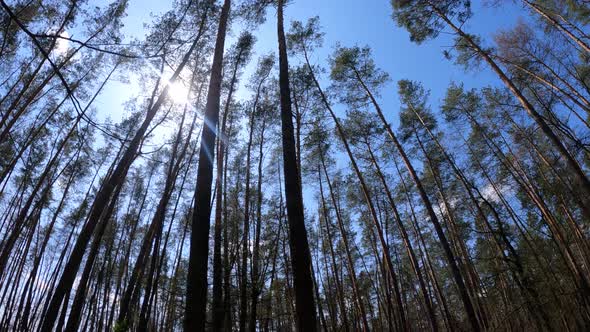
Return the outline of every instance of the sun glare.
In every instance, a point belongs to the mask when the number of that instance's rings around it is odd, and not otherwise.
[[[179,82],[175,82],[175,83],[170,84],[170,87],[168,91],[169,96],[173,102],[181,104],[184,103],[188,100],[188,90],[183,84]]]
[[[66,38],[70,38],[70,36],[69,32],[64,30],[63,32],[59,34],[59,36],[64,38],[57,38],[55,41],[55,45],[51,53],[55,56],[61,56],[65,55],[68,51],[70,47],[70,41],[67,39],[63,39]],[[51,33],[56,33],[56,31],[51,31]]]

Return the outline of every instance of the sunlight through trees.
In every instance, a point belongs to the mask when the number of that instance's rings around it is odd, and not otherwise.
[[[468,0],[383,0],[388,11],[370,14],[384,16],[391,31],[370,31],[369,4],[357,1],[255,0],[179,0],[158,3],[167,8],[148,17],[133,17],[132,6],[148,6],[135,0],[0,0],[0,331],[547,331],[588,331],[590,322],[590,5],[586,1],[530,0],[472,2]],[[436,64],[408,58],[417,51],[438,56]],[[354,41],[325,42],[336,32],[346,32]],[[340,15],[339,6],[357,9],[355,21]],[[434,66],[455,68],[451,75],[427,71]],[[508,10],[514,11],[514,22],[493,16]],[[315,17],[315,5],[334,13]],[[397,58],[385,58],[382,48],[396,53]],[[405,43],[389,35],[404,35]]]

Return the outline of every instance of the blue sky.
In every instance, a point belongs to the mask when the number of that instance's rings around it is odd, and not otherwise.
[[[380,102],[389,120],[397,128],[399,104],[397,94],[396,82],[401,79],[410,79],[422,82],[426,88],[431,90],[430,103],[435,111],[448,86],[451,81],[464,83],[467,88],[472,88],[499,83],[497,77],[491,73],[485,65],[475,70],[468,72],[443,57],[443,52],[453,41],[449,34],[443,33],[436,39],[418,45],[410,42],[408,33],[404,29],[397,26],[391,17],[391,9],[389,0],[368,0],[364,1],[352,0],[293,0],[285,10],[286,30],[293,20],[305,21],[314,16],[319,16],[324,36],[324,46],[313,53],[312,61],[323,66],[327,66],[327,60],[337,43],[347,46],[359,45],[371,47],[376,64],[390,75],[391,81],[381,92]],[[527,12],[510,1],[503,1],[503,6],[499,8],[484,7],[481,0],[472,3],[474,15],[464,27],[466,31],[480,35],[488,46],[493,45],[493,36],[500,30],[509,29],[520,19],[526,19]],[[145,33],[144,24],[152,22],[153,14],[159,15],[172,7],[170,1],[146,0],[129,0],[128,14],[124,21],[124,35],[142,39]],[[124,115],[122,103],[140,92],[136,84],[111,82],[96,103],[101,118],[109,117],[118,122]],[[269,8],[267,21],[254,32],[257,38],[254,56],[241,81],[245,81],[255,65],[257,56],[277,51],[275,8]],[[226,48],[230,47],[243,28],[235,24],[226,43]],[[314,188],[304,184],[304,197],[306,202],[313,202]],[[249,94],[244,88],[237,93],[238,98],[247,98]],[[338,157],[339,167],[347,167],[347,158]],[[321,83],[326,87],[330,84],[325,76]],[[290,59],[291,64],[297,63],[298,59]],[[309,213],[314,209],[308,203]]]
[[[477,87],[497,83],[497,78],[488,71],[485,65],[472,72],[467,72],[443,57],[443,52],[451,43],[451,37],[444,33],[434,40],[418,45],[410,42],[408,33],[393,22],[389,0],[369,0],[365,1],[349,0],[294,0],[285,10],[287,28],[292,20],[306,21],[309,17],[318,16],[325,35],[323,48],[316,50],[312,61],[323,66],[338,41],[344,46],[371,46],[376,64],[391,75],[392,80],[382,92],[381,101],[392,122],[397,124],[397,110],[399,106],[396,93],[396,81],[405,78],[420,81],[431,91],[431,102],[434,107],[444,95],[450,81],[462,82],[468,87]],[[490,46],[494,33],[501,29],[509,29],[526,12],[510,1],[504,1],[502,7],[496,8],[484,7],[481,1],[474,1],[472,5],[475,14],[465,27],[467,31],[481,35]],[[153,14],[158,15],[171,8],[170,1],[152,0],[130,0],[124,30],[125,35],[141,38],[145,33],[144,24],[152,22]],[[250,66],[245,72],[246,78],[255,63],[256,56],[276,50],[276,30],[275,9],[271,8],[268,12],[266,23],[259,27],[255,34],[257,39],[255,56]],[[116,105],[128,99],[130,94],[139,92],[133,87],[121,88],[120,83],[112,83],[103,94],[103,102],[107,100],[114,113],[110,115],[115,119],[119,118]],[[241,26],[234,25],[231,33],[234,37],[239,34]],[[235,40],[231,36],[226,43],[226,49]],[[291,59],[292,64],[297,59]]]
[[[397,26],[390,16],[392,12],[389,0],[293,0],[285,10],[286,30],[293,20],[305,21],[314,16],[319,16],[324,36],[324,46],[314,52],[312,59],[316,64],[327,65],[327,60],[337,43],[344,46],[367,45],[371,47],[376,64],[390,75],[391,81],[381,93],[380,101],[387,117],[397,127],[399,104],[396,90],[396,81],[403,79],[410,79],[422,82],[426,88],[431,90],[431,104],[434,110],[444,96],[448,85],[451,81],[463,82],[467,88],[479,87],[491,84],[498,84],[498,80],[484,64],[478,69],[468,72],[443,56],[443,52],[452,42],[452,37],[444,32],[437,38],[418,45],[410,41],[408,33],[402,28]],[[493,35],[503,29],[508,29],[527,14],[522,8],[511,1],[503,1],[502,7],[492,8],[483,5],[483,1],[472,1],[474,15],[464,27],[466,31],[480,35],[488,46],[493,44]],[[171,8],[171,2],[158,0],[129,0],[128,14],[124,21],[124,34],[141,39],[145,33],[144,24],[151,22],[154,14],[158,15]],[[112,111],[100,111],[100,116],[109,116],[115,120],[120,119],[123,115],[121,103],[129,99],[131,94],[139,93],[136,86],[115,82],[110,84],[98,103]],[[257,56],[277,51],[275,8],[269,8],[266,23],[259,27],[255,33],[257,40],[254,57],[244,74],[243,82],[255,66]],[[226,49],[234,42],[242,27],[235,24],[226,43]],[[245,99],[249,95],[242,89],[237,95]],[[325,76],[322,81],[325,86],[330,85]],[[289,59],[292,64],[299,59]]]

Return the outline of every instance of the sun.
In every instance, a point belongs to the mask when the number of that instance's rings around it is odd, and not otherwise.
[[[168,90],[168,94],[172,101],[176,103],[182,104],[188,101],[188,90],[182,83],[178,82],[175,82],[170,84],[170,86]]]
[[[58,57],[66,55],[70,47],[70,35],[68,31],[64,30],[59,34],[57,28],[53,28],[48,31],[49,35],[60,36],[55,39],[55,43],[53,48],[51,51],[52,56]]]
[[[61,39],[57,39],[55,46],[55,52],[59,55],[65,55],[67,52],[69,48],[69,40],[60,38]],[[70,33],[69,35],[68,31],[63,31],[60,35],[61,37],[66,38],[70,38]]]

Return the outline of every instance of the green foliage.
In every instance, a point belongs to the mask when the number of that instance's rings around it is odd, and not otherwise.
[[[238,40],[235,45],[236,51],[240,56],[239,59],[236,59],[237,63],[236,66],[241,66],[247,64],[250,58],[256,39],[252,33],[247,31],[243,31],[238,38]]]
[[[410,34],[411,41],[421,43],[429,39],[437,37],[439,33],[443,30],[446,24],[439,15],[439,13],[450,19],[456,18],[460,24],[465,23],[471,16],[471,2],[468,0],[443,0],[439,1],[427,0],[391,0],[391,4],[393,9],[393,18],[399,26],[405,28]]]
[[[335,91],[340,102],[348,104],[354,107],[362,106],[369,101],[369,97],[363,86],[363,83],[375,96],[379,96],[379,90],[390,80],[389,75],[377,67],[372,57],[370,47],[346,47],[338,46],[330,58],[330,77],[333,83],[332,90]]]
[[[123,321],[117,321],[114,326],[113,328],[113,332],[125,332],[129,329],[127,320]]]
[[[308,20],[305,25],[300,21],[293,21],[286,37],[289,50],[293,53],[311,53],[314,49],[322,46],[324,33],[321,30],[318,15]]]
[[[476,70],[479,66],[481,62],[481,55],[478,51],[473,48],[471,44],[467,39],[468,38],[475,42],[476,44],[481,46],[481,38],[478,36],[470,34],[467,34],[468,37],[463,37],[459,36],[455,38],[454,50],[456,51],[455,59],[455,63],[462,66],[465,70]],[[492,52],[491,48],[483,51],[489,54]]]
[[[401,104],[400,121],[400,137],[402,141],[408,141],[412,135],[414,131],[419,130],[425,126],[428,129],[432,131],[436,127],[437,123],[434,116],[427,105],[429,94],[420,83],[408,80],[400,80],[398,83],[398,93],[400,97]]]
[[[382,58],[374,58],[369,46],[336,44],[329,59],[317,59],[326,38],[318,16],[299,22],[295,16],[286,36],[290,58],[289,83],[305,209],[304,223],[310,243],[317,304],[322,306],[322,329],[335,330],[358,329],[362,304],[372,331],[391,330],[399,308],[390,302],[393,288],[375,226],[382,227],[411,330],[432,330],[425,314],[425,298],[433,303],[438,330],[469,330],[466,314],[425,201],[432,203],[471,297],[488,320],[486,330],[504,330],[509,326],[543,330],[538,315],[546,312],[551,329],[577,330],[587,319],[588,296],[576,281],[588,277],[590,250],[586,244],[589,203],[567,165],[509,89],[493,82],[450,83],[440,101],[431,81],[446,78],[400,79],[392,91]],[[25,319],[23,307],[40,308],[40,298],[50,300],[62,275],[79,281],[83,268],[91,271],[80,318],[87,330],[138,331],[142,309],[150,330],[180,330],[184,319],[190,242],[192,238],[196,175],[203,129],[202,116],[211,77],[210,65],[223,1],[173,0],[170,10],[154,16],[144,30],[146,37],[130,38],[122,29],[130,4],[129,0],[85,1],[5,1],[44,48],[52,47],[59,25],[79,42],[70,41],[68,51],[50,56],[74,94],[69,96],[47,59],[4,9],[0,11],[0,133],[7,134],[0,144],[0,254],[9,254],[0,265],[2,328],[34,331],[46,313],[33,309]],[[221,236],[201,244],[220,245],[223,296],[227,296],[230,325],[238,314],[235,302],[243,290],[259,292],[255,330],[293,330],[297,312],[284,183],[276,55],[256,43],[258,26],[276,11],[277,0],[232,0],[228,41],[224,54],[220,112],[228,110],[225,135],[217,137],[225,149],[223,168],[211,207],[221,207]],[[531,103],[587,174],[590,163],[590,56],[563,28],[587,43],[590,6],[580,0],[515,2],[523,17],[511,28],[497,32],[490,48],[482,38],[463,30],[472,13],[469,0],[392,0],[393,18],[419,44],[448,32],[446,55],[465,70],[478,69],[483,55],[488,55]],[[142,122],[197,35],[199,39],[176,82],[192,90],[186,103],[165,101],[152,122],[142,127]],[[92,261],[89,249],[76,252],[82,257],[79,269],[66,275],[64,269],[85,227],[106,222],[103,234],[94,230],[85,245],[100,240]],[[135,265],[143,273],[135,285],[131,319],[114,323]],[[408,159],[402,161],[376,108],[389,120],[400,117],[396,134]],[[107,181],[116,170],[127,148],[134,143],[141,145],[114,184]],[[244,233],[244,205],[248,195],[257,223]],[[251,174],[250,189],[245,188],[247,140],[252,133]],[[365,193],[342,144],[345,138],[367,188]],[[107,185],[121,190],[98,203],[99,193]],[[113,95],[128,97],[120,109],[110,109]],[[561,28],[533,10],[529,4],[539,5]],[[513,255],[505,242],[496,243],[502,231],[518,255]],[[135,263],[146,239],[146,262]],[[57,310],[72,313],[72,302],[62,303]],[[417,271],[423,276],[427,295],[422,296]],[[17,317],[30,325],[18,327],[12,319]],[[15,233],[14,249],[4,250]],[[89,222],[92,209],[102,214]],[[206,297],[207,316],[214,311]],[[372,40],[373,51],[384,46]],[[141,127],[146,134],[132,138]],[[318,194],[321,179],[324,201]],[[254,263],[254,245],[260,249]],[[344,132],[334,129],[336,119]],[[367,196],[377,214],[370,212]],[[408,171],[413,167],[419,181]],[[253,266],[259,267],[256,281]]]
[[[367,144],[374,145],[375,142],[383,141],[384,137],[385,129],[376,114],[355,109],[347,111],[346,118],[343,125],[346,136],[352,145],[359,145],[364,149]]]
[[[457,121],[463,112],[471,114],[476,112],[480,106],[480,98],[475,90],[465,91],[462,84],[451,83],[447,90],[441,109],[446,121],[453,122]]]

